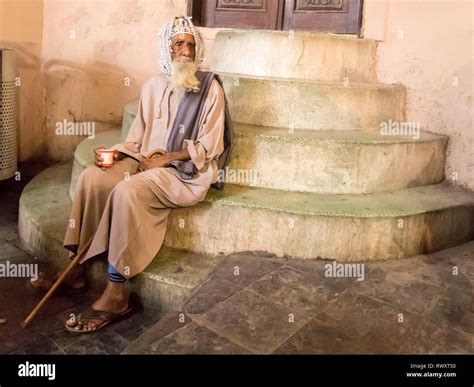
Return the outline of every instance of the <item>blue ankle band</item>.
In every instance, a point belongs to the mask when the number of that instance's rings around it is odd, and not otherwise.
[[[122,276],[122,274],[116,270],[113,266],[109,264],[108,267],[108,276],[110,281],[115,282],[120,282],[118,283],[125,282],[126,280],[126,278]]]

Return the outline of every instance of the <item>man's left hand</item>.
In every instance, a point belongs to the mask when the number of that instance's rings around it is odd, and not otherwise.
[[[139,172],[148,170],[154,168],[164,167],[168,166],[170,162],[168,157],[164,155],[154,155],[150,158],[146,158],[139,164],[138,168]]]

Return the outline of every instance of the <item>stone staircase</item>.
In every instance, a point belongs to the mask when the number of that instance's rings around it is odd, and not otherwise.
[[[197,206],[173,210],[170,216],[165,244],[152,265],[136,279],[138,290],[148,304],[159,303],[166,309],[177,307],[209,274],[224,255],[245,251],[258,251],[287,257],[336,259],[342,261],[361,261],[403,258],[444,249],[474,239],[474,194],[443,183],[447,137],[423,131],[420,136],[383,136],[378,129],[381,122],[405,120],[405,90],[403,86],[378,84],[375,75],[375,41],[324,34],[233,30],[218,32],[214,50],[220,54],[211,66],[223,79],[235,127],[235,148],[230,169],[243,172],[257,172],[252,179],[226,184],[224,191],[210,190],[205,200]],[[64,264],[66,253],[61,246],[77,179],[82,170],[93,163],[92,149],[100,145],[109,146],[124,140],[137,112],[137,102],[125,105],[122,128],[97,134],[94,140],[86,139],[77,147],[74,160],[53,166],[33,179],[25,189],[20,200],[19,233],[25,248],[41,257]],[[96,266],[94,278],[99,278],[104,268]]]

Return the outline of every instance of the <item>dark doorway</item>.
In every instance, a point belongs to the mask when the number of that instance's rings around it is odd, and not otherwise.
[[[351,34],[360,34],[362,10],[362,0],[188,0],[188,14],[192,15],[197,25],[209,27],[219,27],[282,30],[301,30]]]

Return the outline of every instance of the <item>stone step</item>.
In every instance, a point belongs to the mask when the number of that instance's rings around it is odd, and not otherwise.
[[[345,77],[351,82],[376,82],[375,63],[377,45],[375,40],[337,35],[307,32],[272,31],[250,30],[224,30],[217,33],[214,42],[214,56],[211,62],[211,69],[216,72],[237,73],[258,76],[269,76],[314,79],[325,81],[338,81],[342,82]]]
[[[424,185],[435,184],[443,181],[447,138],[423,131],[417,140],[409,136],[385,136],[376,131],[321,131],[297,129],[290,132],[284,128],[272,128],[236,123],[234,127],[235,133],[235,146],[230,168],[235,170],[230,172],[229,182],[243,185],[291,191],[322,193],[365,193],[384,192]],[[239,179],[239,170],[243,177],[248,179]]]
[[[346,87],[342,83],[318,82],[307,80],[300,80],[276,78],[250,77],[245,78],[235,74],[221,74],[229,104],[233,121],[254,125],[300,129],[337,130],[358,130],[379,129],[381,123],[388,123],[390,119],[394,122],[405,121],[405,88],[400,85],[391,85],[360,83],[351,83]],[[125,138],[136,114],[139,102],[135,101],[125,106],[123,120],[123,137]]]
[[[363,130],[379,128],[382,123],[405,121],[405,87],[400,85],[388,85],[372,83],[360,83],[350,82],[346,85],[341,82],[324,82],[307,79],[301,79],[251,76],[239,74],[220,73],[229,103],[230,110],[233,121],[249,124],[273,127],[280,127],[298,129],[333,130]]]
[[[257,188],[250,188],[227,184],[223,191],[210,190],[206,200],[198,206],[176,209],[170,220],[169,231],[164,243],[168,246],[209,254],[227,254],[244,251],[261,251],[283,257],[335,259],[341,261],[360,261],[402,258],[429,253],[474,240],[474,193],[455,190],[446,184],[411,188],[390,193],[337,195],[289,192]]]
[[[240,185],[293,191],[323,193],[364,193],[383,192],[424,185],[436,184],[443,180],[447,137],[422,131],[419,140],[408,136],[383,136],[374,131],[319,131],[297,130],[291,133],[285,128],[268,128],[236,123],[234,127],[235,143],[228,182]],[[84,139],[76,149],[71,185],[71,198],[79,175],[88,165],[93,165],[93,149],[100,145],[109,146],[123,141],[120,130],[98,133],[95,139]]]
[[[260,188],[250,188],[227,184],[222,192],[210,189],[204,201],[193,207],[173,209],[169,218],[165,246],[210,255],[228,254],[246,251],[259,251],[273,254],[279,257],[312,258],[319,257],[344,261],[359,261],[401,258],[428,253],[474,240],[474,194],[445,185],[434,185],[407,189],[389,193],[332,195],[278,191]],[[67,194],[72,163],[51,167],[33,179],[25,189],[20,201],[20,236],[26,245],[41,251],[51,238],[42,236],[41,231],[47,225],[62,237],[67,220],[67,209],[60,223],[55,220],[59,215],[59,206],[69,207],[70,202]]]
[[[50,262],[59,267],[64,267],[69,263],[67,250],[63,248],[62,244],[68,220],[71,203],[69,196],[69,178],[71,174],[71,162],[63,162],[44,171],[35,177],[25,188],[21,196],[19,207],[19,236],[23,247],[29,252],[35,255],[42,260]],[[158,307],[164,310],[175,310],[181,306],[195,288],[205,281],[208,276],[223,259],[219,257],[197,254],[169,248],[163,247],[154,260],[146,270],[132,280],[132,286],[147,307]],[[92,266],[89,275],[94,289],[105,285],[107,267],[105,262],[97,261]]]

